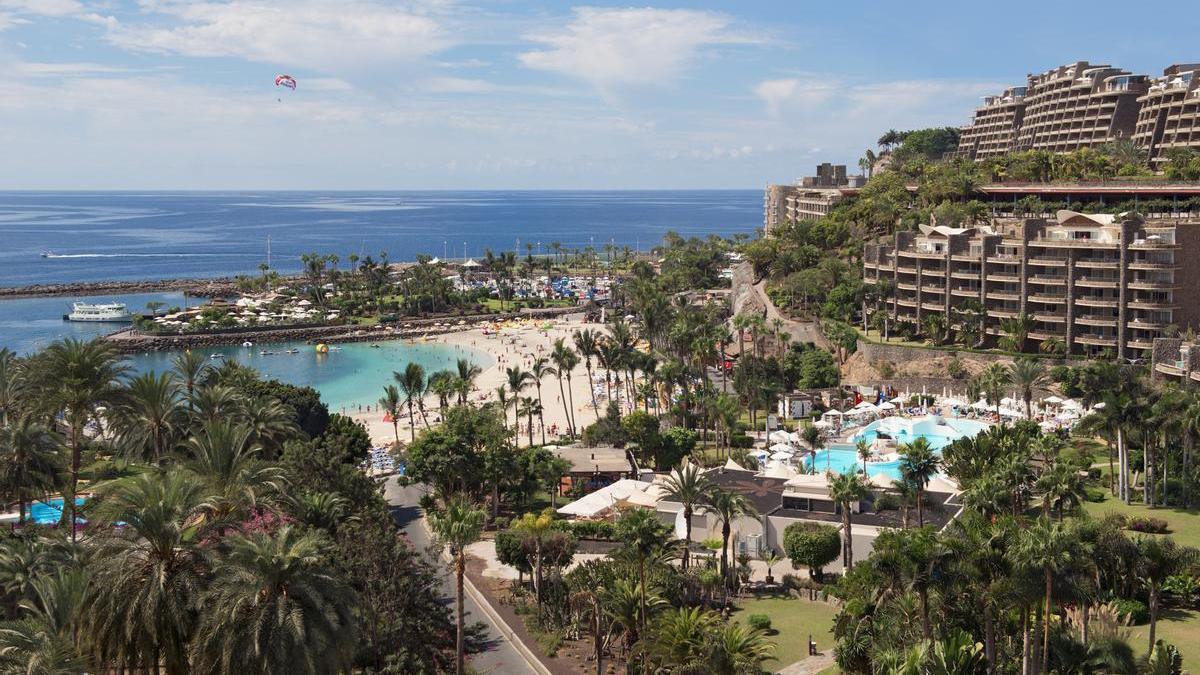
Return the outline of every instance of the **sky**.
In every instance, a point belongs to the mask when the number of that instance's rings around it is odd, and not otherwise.
[[[1200,61],[1193,21],[1163,19],[1193,15],[1191,2],[1092,2],[1084,14],[1070,2],[1011,0],[1004,3],[775,0],[642,5],[494,0],[0,0],[0,189],[371,189],[500,189],[757,188],[769,182],[791,182],[825,160],[855,167],[864,150],[885,130],[965,124],[982,96],[1022,82],[1027,74],[1077,60],[1107,63],[1155,75],[1170,63]],[[274,85],[279,73],[296,78],[295,92]],[[1133,14],[1155,20],[1120,20]]]

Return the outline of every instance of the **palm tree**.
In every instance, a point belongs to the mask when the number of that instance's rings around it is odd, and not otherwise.
[[[1041,613],[1043,636],[1041,673],[1049,673],[1050,614],[1055,575],[1070,565],[1084,545],[1078,537],[1078,533],[1061,523],[1055,523],[1043,517],[1038,519],[1016,540],[1013,550],[1014,561],[1030,570],[1042,571],[1044,581],[1044,606]]]
[[[1086,498],[1086,487],[1085,482],[1076,468],[1064,462],[1059,462],[1037,479],[1036,488],[1043,493],[1043,515],[1049,517],[1051,510],[1056,511],[1058,520],[1062,522],[1065,510],[1077,508]]]
[[[991,363],[979,375],[979,382],[982,392],[989,402],[995,406],[997,417],[999,417],[1000,403],[1004,395],[1005,388],[1011,384],[1011,371],[1001,363]]]
[[[449,408],[451,398],[457,391],[457,376],[454,372],[447,370],[439,370],[430,375],[428,379],[428,389],[429,393],[435,395],[438,400],[438,406],[442,415],[445,415]]]
[[[125,443],[139,458],[148,457],[158,462],[173,444],[173,439],[185,420],[179,388],[169,373],[158,375],[148,373],[138,376],[129,381],[126,395],[116,413],[116,429]]]
[[[623,515],[617,522],[618,538],[637,562],[639,578],[639,610],[638,615],[639,635],[646,636],[648,598],[646,576],[646,564],[655,553],[661,551],[666,537],[665,528],[653,510],[637,508]]]
[[[280,672],[316,674],[348,671],[353,661],[356,627],[354,612],[357,603],[354,592],[328,565],[324,535],[285,524],[273,534],[261,533],[227,538],[228,553],[219,557],[220,570],[201,599],[203,609],[193,645],[193,670],[204,672]]]
[[[872,456],[872,448],[870,443],[864,439],[859,439],[855,444],[855,448],[858,456],[862,462],[862,473],[865,478],[868,474],[867,469],[867,462]]]
[[[18,370],[18,361],[14,352],[6,348],[0,348],[0,428],[7,427],[17,396]]]
[[[698,607],[684,607],[665,611],[655,619],[652,638],[647,640],[642,649],[654,663],[660,664],[663,671],[676,667],[681,672],[721,672],[707,670],[707,650],[709,634],[720,621],[715,613]]]
[[[409,362],[402,373],[393,371],[393,376],[404,397],[409,413],[411,440],[415,442],[415,434],[416,422],[414,412],[414,407],[417,401],[421,400],[425,394],[426,384],[423,368],[420,364]]]
[[[233,387],[218,383],[203,385],[196,389],[189,403],[189,414],[191,425],[195,427],[227,419],[234,419],[241,418],[245,413],[246,401],[243,395]]]
[[[541,605],[542,581],[543,577],[542,568],[543,561],[542,548],[547,536],[551,531],[554,525],[553,513],[548,510],[541,513],[527,512],[512,525],[513,529],[527,536],[534,544],[533,582],[537,604]]]
[[[711,636],[706,667],[712,669],[707,672],[732,673],[755,673],[763,671],[763,664],[774,657],[775,645],[768,638],[765,631],[743,626],[739,623],[730,623],[723,626],[715,635]]]
[[[507,386],[509,390],[513,395],[512,399],[514,410],[514,428],[519,427],[519,420],[518,407],[521,399],[520,394],[527,387],[532,376],[529,372],[524,370],[520,366],[506,367]]]
[[[704,503],[705,507],[720,521],[722,530],[722,545],[720,567],[721,574],[727,586],[729,582],[728,548],[731,534],[732,524],[735,520],[744,516],[756,516],[757,512],[755,508],[743,494],[729,490],[718,488],[708,490],[708,496]]]
[[[548,375],[554,373],[554,368],[550,366],[550,359],[546,357],[537,357],[532,364],[530,372],[537,391],[537,398],[539,411],[538,414],[541,427],[541,435],[542,445],[546,444],[543,408],[542,389],[542,380]]]
[[[449,499],[444,512],[434,512],[429,515],[430,527],[440,543],[449,549],[452,557],[456,584],[456,675],[464,675],[464,621],[463,592],[466,561],[465,548],[479,539],[486,516],[484,512],[473,505],[464,497],[460,495]]]
[[[593,384],[592,358],[598,355],[598,338],[596,333],[590,329],[575,330],[574,337],[575,345],[579,355],[583,358],[588,378],[588,386],[592,396],[593,407],[598,419],[600,414]]]
[[[1034,397],[1044,389],[1049,380],[1048,376],[1041,362],[1031,358],[1017,358],[1009,368],[1011,382],[1017,389],[1025,403],[1026,419],[1032,419],[1032,409],[1031,404]]]
[[[710,480],[697,464],[688,462],[675,469],[666,479],[663,484],[663,499],[680,502],[683,507],[683,516],[685,523],[685,545],[682,558],[682,569],[687,572],[689,565],[693,514],[696,506],[705,502],[713,486]]]
[[[19,508],[17,525],[24,524],[27,503],[45,495],[61,484],[61,474],[64,467],[59,452],[62,440],[48,428],[28,414],[15,420],[11,425],[0,428],[0,490],[6,501],[17,500]]]
[[[1138,576],[1149,592],[1149,607],[1150,621],[1148,639],[1149,644],[1148,653],[1153,652],[1155,647],[1156,629],[1161,603],[1161,592],[1163,584],[1170,577],[1184,573],[1191,568],[1198,558],[1198,552],[1190,547],[1178,546],[1173,539],[1157,537],[1140,537],[1137,541],[1138,555],[1137,568]]]
[[[92,581],[83,606],[84,625],[99,659],[149,669],[164,665],[169,675],[189,672],[188,645],[195,628],[195,611],[205,575],[199,544],[204,534],[205,488],[191,476],[179,471],[147,472],[100,487],[93,516],[103,525],[125,524],[96,530],[97,549],[91,563]]]
[[[918,437],[910,443],[901,445],[899,449],[901,458],[899,467],[904,480],[910,482],[914,485],[919,527],[924,526],[923,513],[924,489],[940,468],[940,460],[925,437]]]
[[[523,416],[527,418],[527,428],[530,448],[534,445],[533,434],[533,418],[537,417],[541,418],[543,410],[541,405],[538,400],[531,397],[521,397],[518,402],[518,416]],[[544,427],[542,431],[544,441]]]
[[[563,338],[557,338],[554,344],[551,358],[555,365],[554,373],[559,379],[560,393],[567,415],[569,432],[573,437],[576,432],[574,417],[573,390],[571,386],[571,374],[578,365],[580,360],[578,354],[568,346]],[[563,385],[564,378],[566,382],[565,392]]]
[[[179,382],[183,382],[185,396],[189,404],[189,412],[191,408],[191,400],[195,390],[200,383],[204,382],[211,369],[206,359],[189,349],[176,354],[172,360],[172,368]]]
[[[395,442],[399,445],[398,428],[398,418],[402,403],[402,397],[398,388],[395,385],[389,384],[384,386],[384,394],[378,401],[381,409],[390,416],[394,431]],[[415,437],[415,428],[413,432]]]
[[[69,446],[71,450],[70,478],[67,499],[72,527],[72,540],[75,539],[76,506],[75,502],[84,441],[84,429],[91,421],[99,422],[98,408],[118,403],[121,395],[119,380],[126,370],[112,344],[101,340],[86,342],[69,338],[52,344],[34,358],[36,375],[30,379],[33,396],[39,407],[51,415],[61,415],[69,430]]]
[[[475,379],[482,373],[482,369],[478,366],[466,359],[458,359],[456,363],[457,387],[459,396],[459,403],[464,406],[467,402],[468,394],[473,388]]]
[[[847,572],[853,565],[852,514],[853,508],[870,495],[869,487],[864,476],[851,472],[840,474],[829,474],[829,498],[838,504],[842,512],[843,530],[843,564]]]
[[[249,428],[227,421],[206,424],[184,443],[183,450],[189,458],[184,465],[197,482],[207,488],[205,509],[212,523],[218,527],[244,519],[260,508],[273,505],[285,489],[285,479],[282,467],[260,460],[261,447],[253,441],[253,433]]]

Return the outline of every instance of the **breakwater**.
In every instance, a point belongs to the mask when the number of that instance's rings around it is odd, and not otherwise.
[[[436,317],[406,320],[393,325],[368,327],[349,325],[265,328],[255,330],[238,329],[225,332],[213,332],[158,335],[145,333],[135,328],[125,328],[104,337],[121,352],[130,354],[233,345],[249,342],[255,345],[290,342],[323,343],[364,342],[412,338],[471,329],[491,322],[520,318],[547,319],[582,311],[579,307],[558,307],[556,308],[526,309],[519,312]]]
[[[175,292],[183,292],[192,297],[221,297],[233,295],[239,291],[237,278],[218,278],[166,279],[143,281],[115,281],[81,282],[54,284],[40,284],[12,287],[0,287],[0,299],[14,298],[103,295]]]

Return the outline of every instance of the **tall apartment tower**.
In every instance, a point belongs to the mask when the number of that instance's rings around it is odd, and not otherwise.
[[[1190,148],[1200,150],[1200,64],[1175,64],[1165,69],[1163,76],[1155,78],[1151,81],[1146,92],[1137,99],[1140,108],[1133,136],[1134,143],[1145,149],[1150,157],[1161,162],[1164,151],[1174,148]]]
[[[1026,107],[1025,98],[1027,87],[1010,87],[1000,95],[985,97],[983,105],[975,111],[972,124],[962,128],[957,156],[965,157],[973,160],[982,159],[1012,151],[1024,117]]]
[[[1138,75],[1107,65],[1096,65],[1081,61],[1028,77],[1024,115],[1015,149],[1019,150],[1038,149],[1053,152],[1067,152],[1132,137],[1138,117],[1138,98],[1147,92],[1149,85],[1147,76]]]

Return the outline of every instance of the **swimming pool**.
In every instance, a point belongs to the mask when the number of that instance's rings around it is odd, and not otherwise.
[[[965,437],[972,437],[987,428],[988,424],[973,420],[927,416],[913,419],[890,417],[872,422],[851,438],[855,442],[862,440],[872,443],[882,435],[889,437],[898,445],[909,443],[920,437],[926,438],[934,451],[938,453],[953,441]],[[838,474],[861,469],[862,464],[854,444],[836,443],[816,453],[810,461],[816,471],[828,470]],[[900,475],[899,460],[881,462],[867,462],[867,476],[884,475],[898,479]]]
[[[55,525],[61,522],[65,500],[61,497],[32,502],[28,510],[27,518],[40,525]],[[83,506],[85,499],[77,496],[74,503],[78,506]],[[82,518],[76,518],[80,523],[84,522]]]

